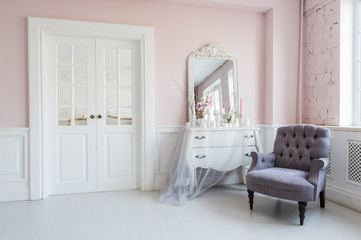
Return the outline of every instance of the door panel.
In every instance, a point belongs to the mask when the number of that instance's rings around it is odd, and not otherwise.
[[[123,133],[121,134],[109,134],[105,136],[106,140],[105,144],[106,152],[105,150],[106,168],[106,178],[117,178],[125,176],[127,177],[132,175],[132,166],[131,162],[127,160],[132,158],[132,133],[125,134],[127,133]]]
[[[137,161],[137,154],[135,150],[135,137],[137,134],[135,126],[137,122],[136,105],[139,100],[137,100],[137,89],[139,89],[137,72],[139,69],[139,51],[135,42],[126,41],[101,40],[97,40],[96,44],[97,48],[97,106],[98,112],[101,112],[102,120],[97,122],[98,144],[98,191],[111,190],[133,189],[137,187],[136,171]]]
[[[95,41],[90,39],[52,36],[48,38],[48,81],[46,81],[48,92],[46,93],[48,101],[45,103],[48,110],[49,142],[49,149],[48,153],[49,165],[49,194],[61,194],[72,193],[91,192],[96,190],[96,145],[95,120],[88,117],[95,112],[95,55],[94,51],[95,47]]]
[[[88,177],[87,176],[87,144],[87,135],[57,135],[57,145],[58,151],[57,156],[58,174],[58,182],[86,182]]]

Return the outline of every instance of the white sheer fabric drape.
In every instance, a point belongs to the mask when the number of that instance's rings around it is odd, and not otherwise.
[[[189,128],[185,127],[179,131],[177,144],[174,156],[170,165],[168,186],[164,187],[161,191],[160,202],[164,203],[175,204],[181,206],[185,205],[186,201],[191,200],[206,190],[220,182],[223,178],[226,172],[215,170],[211,168],[201,168],[199,167],[195,168],[192,159],[192,146],[190,145],[192,142],[192,133]],[[221,164],[227,168],[227,160],[217,153],[216,159],[223,162]]]

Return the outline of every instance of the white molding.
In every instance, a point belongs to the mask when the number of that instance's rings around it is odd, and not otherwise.
[[[1,145],[0,148],[1,155],[0,158],[6,156],[8,159],[2,159],[0,167],[1,167],[0,180],[0,202],[7,201],[28,200],[29,198],[28,164],[28,142],[29,128],[0,128],[0,140],[5,140],[3,141],[10,145]],[[12,168],[16,171],[5,172],[4,171],[7,167]],[[5,162],[11,158],[9,162]]]
[[[360,77],[361,77],[359,73],[360,69],[359,60],[359,54],[354,54],[353,59],[353,124],[361,127],[360,110],[361,100],[358,96],[360,89],[359,91]],[[360,0],[353,0],[354,10],[354,16],[353,43],[353,48],[355,53],[359,53],[361,49],[360,50],[360,46],[359,41],[361,41],[359,34],[357,34],[360,28],[360,24],[358,20],[359,19],[361,14],[360,11],[360,4],[361,4]]]
[[[178,4],[192,6],[212,8],[227,9],[244,11],[251,12],[261,13],[265,13],[274,7],[275,4],[274,1],[254,0],[227,0],[229,1],[221,0],[144,0],[142,1],[157,2],[162,2],[172,4]]]
[[[361,196],[343,189],[337,187],[332,185],[327,184],[326,191],[326,199],[327,199],[336,203],[360,212],[361,212]]]
[[[47,197],[46,180],[46,171],[45,136],[47,136],[47,128],[45,119],[44,96],[44,47],[47,34],[65,34],[75,36],[81,36],[104,37],[110,38],[136,40],[140,42],[141,54],[141,91],[142,95],[141,104],[141,124],[141,155],[141,190],[148,191],[154,189],[154,166],[155,154],[154,150],[155,146],[154,123],[154,99],[153,95],[154,89],[154,42],[153,27],[103,23],[54,19],[29,17],[28,18],[29,82],[29,120],[30,134],[29,145],[30,153],[29,157],[30,161],[30,199],[35,200]]]
[[[141,129],[142,134],[142,138],[144,141],[141,152],[141,190],[146,191],[150,191],[154,190],[154,167],[155,155],[154,151],[155,147],[154,120],[154,38],[153,27],[142,27],[138,30],[138,34],[142,34],[142,40],[143,46],[141,51],[141,55],[143,56],[141,65],[143,69],[142,73],[141,82],[142,99],[141,106],[143,114],[142,119],[143,129]]]

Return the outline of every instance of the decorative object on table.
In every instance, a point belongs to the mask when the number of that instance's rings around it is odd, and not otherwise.
[[[206,95],[205,97],[201,97],[200,101],[197,104],[196,113],[197,111],[197,117],[200,118],[204,118],[207,112],[207,116],[210,113],[209,110],[212,105],[213,107],[214,102],[213,97],[212,95]]]
[[[215,109],[213,113],[214,117],[215,124],[215,128],[216,126],[217,128],[221,126],[221,118],[222,114],[219,110]]]
[[[237,110],[231,109],[233,110],[231,110],[226,114],[224,115],[224,119],[225,119],[227,123],[235,123],[237,118],[238,120],[239,118],[239,111]]]
[[[240,123],[238,118],[234,119],[234,121],[232,123],[232,127],[236,128],[240,127]]]
[[[304,219],[304,214],[306,210],[307,201],[316,201],[319,194],[320,198],[320,204],[321,208],[325,207],[326,170],[329,163],[330,139],[330,130],[326,128],[318,126],[305,124],[297,124],[278,128],[276,138],[274,144],[273,152],[264,154],[255,152],[251,153],[252,159],[252,163],[246,176],[246,185],[249,196],[250,209],[253,210],[253,204],[254,192],[256,192],[278,198],[281,198],[289,200],[298,201],[299,211],[300,225],[303,225]]]
[[[224,103],[223,106],[220,113],[222,115],[226,114],[225,113]]]
[[[250,126],[250,118],[248,117],[246,117],[245,122],[245,126],[248,127]]]
[[[226,113],[228,114],[225,114],[223,118],[224,118],[225,122],[226,123],[230,123],[232,120],[232,114],[230,113]]]
[[[241,118],[243,115],[243,100],[244,99],[240,98],[240,112],[239,113]]]

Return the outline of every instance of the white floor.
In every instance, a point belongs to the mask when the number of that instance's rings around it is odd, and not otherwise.
[[[175,240],[179,239],[192,240],[215,239],[219,240],[238,239],[325,239],[361,239],[361,214],[326,200],[326,209],[319,208],[318,202],[308,204],[304,226],[299,226],[298,209],[297,203],[268,197],[256,194],[255,199],[254,210],[250,212],[246,190],[241,186],[229,186],[210,189],[183,207],[165,205],[158,202],[159,192],[141,192],[137,190],[129,191],[58,196],[54,196],[42,201],[29,201],[0,203],[0,240],[43,240],[66,240],[81,239],[88,240],[99,239],[106,240],[110,239],[131,240]]]

